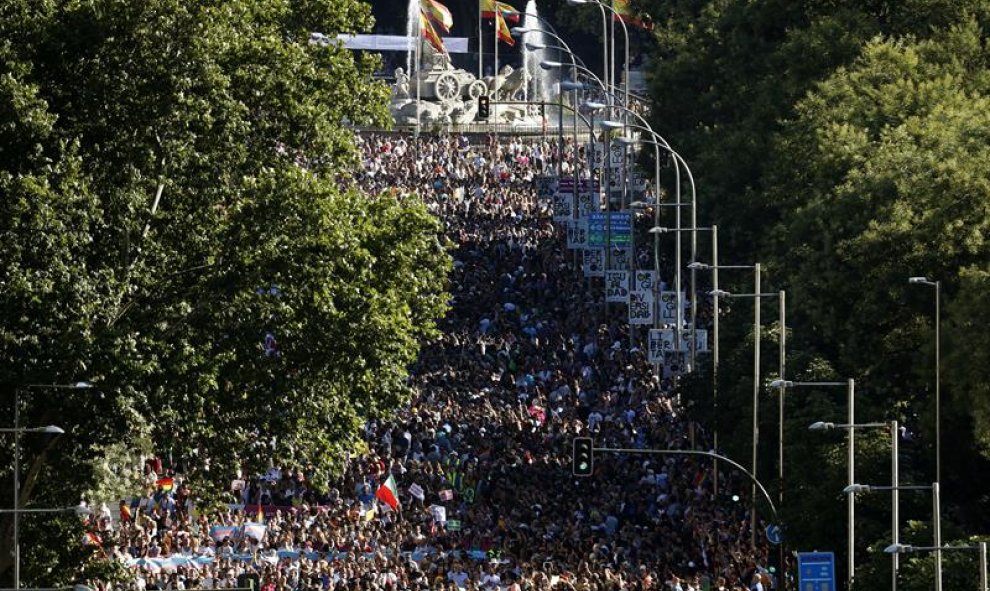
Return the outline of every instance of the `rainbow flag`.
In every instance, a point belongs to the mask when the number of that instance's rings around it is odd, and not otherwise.
[[[166,477],[160,478],[156,481],[156,487],[160,488],[164,492],[171,492],[174,487],[174,479],[171,477]]]

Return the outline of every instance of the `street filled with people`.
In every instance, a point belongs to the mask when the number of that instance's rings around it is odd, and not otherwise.
[[[331,489],[313,489],[302,466],[285,465],[274,457],[269,472],[241,477],[228,510],[198,511],[192,484],[153,461],[147,468],[148,488],[140,497],[94,513],[90,522],[105,551],[135,576],[123,589],[217,589],[241,587],[252,577],[262,591],[305,590],[547,590],[669,589],[685,591],[777,588],[763,541],[752,546],[747,480],[736,472],[721,468],[716,481],[711,460],[691,456],[598,452],[591,478],[572,475],[571,448],[574,437],[593,436],[597,447],[619,449],[710,449],[708,433],[685,417],[671,378],[659,377],[640,342],[631,340],[621,305],[605,309],[601,282],[588,282],[574,253],[567,248],[565,229],[552,221],[552,203],[537,194],[536,178],[557,170],[587,176],[586,157],[576,145],[545,137],[443,136],[424,138],[369,133],[358,136],[363,166],[351,181],[369,194],[417,193],[443,224],[455,264],[450,278],[451,310],[438,324],[443,336],[424,345],[409,378],[415,398],[390,419],[365,425],[368,454],[351,457]],[[650,246],[635,256],[651,261]]]

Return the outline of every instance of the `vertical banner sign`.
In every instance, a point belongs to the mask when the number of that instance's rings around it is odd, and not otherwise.
[[[587,243],[587,222],[584,220],[572,220],[568,223],[567,230],[567,247],[570,249],[582,249],[586,247]]]
[[[682,352],[672,351],[664,352],[664,378],[682,375],[686,370],[686,355]]]
[[[676,324],[676,292],[670,291],[661,292],[660,307],[660,318],[662,323],[667,324]],[[682,321],[686,318],[687,300],[684,296],[684,292],[682,292]]]
[[[624,248],[620,249],[613,249],[611,255],[611,260],[605,262],[610,264],[610,268],[607,270],[626,271],[630,270],[632,254],[631,249]]]
[[[585,277],[604,277],[604,271],[605,259],[603,250],[599,248],[587,248],[583,250],[584,257],[583,262],[583,268]]]
[[[623,146],[614,141],[610,146],[610,154],[609,165],[611,169],[621,169],[623,165],[623,159],[624,153]]]
[[[620,271],[610,270],[605,273],[606,302],[623,303],[627,303],[629,296],[629,288],[630,272],[626,271]]]
[[[581,179],[578,193],[578,212],[579,218],[584,219],[592,213],[600,211],[600,182],[596,179]]]
[[[654,201],[652,197],[648,199],[646,194],[648,186],[648,181],[638,172],[634,171],[630,175],[629,181],[631,198],[632,201],[641,201],[649,203],[653,203]]]
[[[538,198],[543,199],[550,199],[558,189],[558,180],[556,176],[536,176],[534,181]]]
[[[632,289],[640,291],[648,292],[650,300],[653,301],[655,296],[655,289],[656,283],[655,272],[651,270],[636,270],[634,278],[634,284],[632,285]]]
[[[690,351],[691,345],[691,338],[695,338],[695,348],[696,352],[708,352],[708,331],[705,329],[699,329],[696,331],[692,329],[685,329],[681,331],[681,345],[679,350],[683,352]]]
[[[671,329],[651,329],[649,332],[649,362],[656,364],[664,363],[664,354],[673,350],[674,342],[674,331]]]
[[[553,220],[559,222],[570,220],[573,216],[574,204],[574,193],[558,191],[553,196]]]
[[[653,309],[652,300],[648,300],[645,292],[633,290],[629,294],[629,323],[632,325],[648,325],[653,323]]]
[[[594,159],[593,164],[589,161],[589,168],[596,171],[601,169],[605,159],[604,146],[604,142],[594,142],[593,155]],[[588,150],[587,154],[592,154],[592,152]]]

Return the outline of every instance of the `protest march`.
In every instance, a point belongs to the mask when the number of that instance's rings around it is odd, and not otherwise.
[[[582,182],[590,177],[582,146],[543,137],[444,136],[419,138],[369,133],[358,136],[363,166],[354,177],[340,180],[369,194],[417,194],[442,222],[455,264],[450,277],[451,310],[438,324],[442,336],[424,346],[408,377],[415,398],[388,421],[368,421],[363,430],[369,453],[350,457],[329,489],[317,489],[308,481],[306,469],[272,457],[266,474],[232,474],[227,508],[203,512],[196,506],[197,484],[158,458],[146,463],[146,489],[127,499],[106,500],[89,519],[88,543],[127,568],[128,582],[91,581],[97,590],[259,588],[263,591],[330,590],[670,590],[687,591],[777,588],[763,539],[751,546],[747,480],[730,470],[720,471],[716,487],[711,461],[686,456],[596,455],[592,478],[573,477],[570,448],[575,437],[594,437],[597,446],[619,449],[709,449],[713,443],[704,428],[690,424],[673,389],[676,376],[655,371],[647,346],[630,339],[630,311],[637,299],[605,305],[607,280],[586,277],[586,257],[574,245],[574,227],[555,219],[555,202],[540,181],[553,171]],[[652,268],[652,244],[629,251],[639,268]],[[615,301],[628,298],[631,278],[611,277]],[[734,504],[715,501],[718,497],[744,499]]]

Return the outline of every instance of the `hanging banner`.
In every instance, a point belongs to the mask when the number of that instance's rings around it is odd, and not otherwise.
[[[667,378],[681,375],[685,373],[687,361],[686,356],[683,352],[669,351],[664,353],[664,377]]]
[[[632,325],[648,325],[653,323],[654,317],[653,311],[654,307],[652,301],[647,298],[646,292],[633,290],[629,294],[629,323]]]
[[[558,189],[558,180],[556,176],[538,176],[534,178],[534,182],[538,198],[547,199],[553,196]]]
[[[570,220],[567,226],[567,247],[570,249],[582,249],[586,247],[588,242],[587,229],[587,222],[583,220]]]
[[[559,191],[554,193],[552,202],[553,206],[553,220],[558,222],[570,220],[573,216],[574,206],[574,197],[573,193]]]
[[[631,267],[632,254],[631,249],[611,249],[611,257],[606,256],[607,270],[622,271],[630,271]]]
[[[650,362],[655,364],[664,363],[664,353],[674,350],[675,335],[673,329],[651,329],[649,332],[649,349],[648,353]]]
[[[656,285],[656,275],[655,271],[649,270],[637,270],[634,275],[632,289],[640,291],[648,292],[650,300],[653,301],[655,297]]]
[[[708,331],[705,329],[699,329],[695,331],[692,329],[685,329],[681,331],[681,345],[679,350],[683,352],[690,351],[691,343],[691,338],[694,337],[695,341],[695,352],[708,352]]]
[[[598,248],[586,248],[582,251],[584,255],[583,262],[583,269],[585,277],[603,277],[605,261],[603,249]]]
[[[660,308],[660,317],[661,323],[673,325],[676,324],[676,292],[670,291],[661,291]],[[682,310],[682,323],[686,317],[687,301],[684,292],[681,292]]]
[[[623,271],[610,270],[605,273],[606,302],[623,303],[628,303],[629,291],[630,271]]]
[[[578,195],[578,199],[577,206],[579,219],[586,220],[591,213],[600,212],[600,196],[597,190],[593,192],[589,190],[582,190]]]

